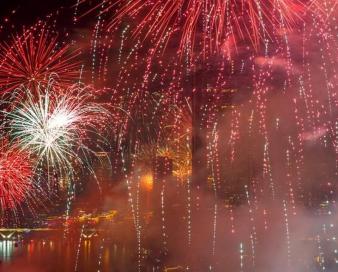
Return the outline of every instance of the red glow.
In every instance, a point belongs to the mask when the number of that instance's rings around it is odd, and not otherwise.
[[[13,209],[24,200],[27,194],[31,188],[31,180],[33,175],[33,171],[31,163],[28,154],[20,151],[17,147],[11,147],[3,144],[0,148],[0,204],[2,209]]]

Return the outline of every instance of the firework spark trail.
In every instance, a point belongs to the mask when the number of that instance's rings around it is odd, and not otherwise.
[[[70,45],[66,44],[60,44],[56,36],[52,34],[43,27],[40,31],[32,30],[27,30],[20,36],[14,36],[10,42],[3,42],[0,46],[0,94],[13,91],[23,86],[33,91],[37,89],[39,85],[47,86],[51,75],[56,75],[60,78],[54,88],[58,87],[60,90],[64,90],[72,85],[80,75],[81,68],[78,59],[80,51],[76,50],[72,50]]]
[[[316,0],[312,0],[311,2],[310,9],[311,9],[320,13],[323,15],[324,15],[325,21],[328,21],[329,19],[335,17],[331,15],[333,15],[337,12],[338,2],[338,0],[322,0],[324,1]]]
[[[248,185],[245,185],[245,190],[247,201],[249,213],[250,220],[252,231],[251,229],[250,239],[252,254],[252,262],[253,268],[255,265],[255,250],[257,242],[256,220],[255,213],[255,209],[251,201],[251,197],[248,190]]]
[[[160,0],[149,0],[145,1],[137,0],[128,1],[122,0],[118,0],[106,7],[100,14],[105,13],[114,13],[108,23],[108,29],[113,29],[118,25],[127,17],[140,22],[133,30],[133,36],[138,37],[144,40],[149,40],[155,43],[155,47],[159,49],[165,49],[170,39],[179,38],[179,50],[182,52],[193,53],[196,48],[202,49],[204,54],[220,50],[230,37],[236,40],[249,40],[253,46],[257,49],[260,42],[265,42],[268,40],[274,40],[281,28],[285,28],[290,29],[300,21],[307,5],[307,1],[295,0],[262,1],[260,0],[241,0],[221,1],[203,0],[199,1],[193,0],[172,0],[168,1]],[[99,8],[100,4],[87,11],[91,12]]]
[[[285,202],[277,204],[284,213],[286,236],[282,237],[286,242],[289,263],[295,261],[290,257],[293,227],[291,222],[296,214],[297,201],[304,192],[306,164],[307,140],[302,136],[315,134],[319,131],[324,133],[318,139],[325,147],[329,146],[331,134],[336,135],[334,115],[336,92],[334,88],[337,79],[335,53],[336,45],[334,25],[335,19],[329,17],[332,9],[326,5],[335,1],[315,2],[323,8],[320,14],[312,14],[303,21],[300,17],[304,7],[301,3],[298,9],[285,14],[282,6],[290,1],[274,1],[276,6],[268,11],[271,17],[265,11],[269,1],[241,1],[246,4],[250,2],[258,5],[244,10],[238,18],[231,15],[241,10],[240,6],[231,5],[229,0],[223,23],[226,27],[217,32],[213,7],[207,10],[200,3],[209,1],[121,1],[114,2],[114,10],[118,10],[117,16],[113,17],[111,29],[118,30],[117,26],[126,18],[127,26],[122,29],[122,42],[117,59],[121,66],[113,96],[114,102],[124,104],[129,115],[136,116],[146,125],[159,118],[161,124],[166,124],[170,120],[165,103],[179,105],[179,101],[187,94],[193,96],[195,90],[207,93],[204,100],[212,101],[196,109],[202,117],[201,125],[208,138],[205,145],[214,149],[207,155],[208,176],[219,179],[215,173],[223,172],[223,166],[232,160],[233,167],[245,156],[247,150],[241,146],[248,135],[252,144],[252,160],[260,161],[259,166],[251,165],[254,170],[249,172],[249,180],[256,178],[255,183],[247,188],[250,195],[248,206],[256,211],[250,212],[251,218],[256,221],[256,216],[262,216],[265,232],[271,231],[273,224],[273,208],[261,203],[271,190],[275,202],[282,198]],[[238,87],[250,93],[250,102],[234,108],[230,130],[231,134],[220,130],[224,121],[220,116],[227,113],[214,105],[223,97],[218,94],[208,94],[209,89],[222,90],[234,87],[230,84],[239,77],[242,85],[250,85],[250,88]],[[212,124],[218,124],[216,133],[220,138],[220,144],[224,139],[231,138],[231,160],[220,159],[222,146],[218,147],[212,143]],[[250,41],[256,50],[260,44],[264,44],[263,52],[248,50],[248,55],[237,62],[241,55],[232,56],[235,47],[239,45],[240,40]],[[236,217],[236,204],[229,203],[229,224],[234,237],[242,235],[240,228],[241,219]],[[250,236],[253,267],[259,258],[261,249],[255,246],[263,240],[255,233],[256,227],[253,223]],[[192,184],[188,175],[187,220],[188,240],[191,244],[191,191]],[[148,114],[154,88],[161,98],[161,102],[157,105],[150,122]],[[160,133],[148,135],[152,138],[156,150],[160,148],[161,138],[157,134],[166,135],[163,131],[167,126],[159,127]],[[219,228],[215,226],[219,221],[221,209],[214,206],[214,239]],[[200,58],[220,50],[220,61]],[[197,52],[193,61],[187,57],[177,58],[177,50],[181,53]],[[138,131],[134,133],[138,142],[147,147],[149,143],[142,138],[143,132]],[[276,104],[290,105],[290,114],[276,108]],[[282,145],[277,156],[284,156],[282,162],[276,162],[276,143]],[[222,188],[226,182],[233,173],[229,171],[219,183]],[[248,70],[250,81],[246,82],[240,76]],[[250,246],[240,237],[246,255]],[[130,46],[128,39],[134,33],[135,43]],[[169,138],[177,140],[177,132],[171,132]],[[192,3],[176,8],[173,3]],[[209,67],[211,71],[218,76],[208,78]],[[128,128],[133,127],[127,124],[122,134],[127,135]],[[213,253],[217,250],[218,241],[212,245]],[[135,27],[128,18],[141,23]],[[292,29],[299,21],[303,27]],[[183,124],[178,122],[173,130],[178,129]],[[189,17],[189,12],[195,12],[196,17]],[[274,166],[281,164],[282,173]],[[181,149],[177,144],[174,153]],[[279,181],[279,173],[283,177],[283,181]],[[256,19],[246,21],[243,17]],[[256,192],[251,196],[252,186]],[[188,65],[192,63],[197,65],[193,68]],[[302,53],[298,50],[302,42]],[[196,73],[199,69],[204,71],[200,74]],[[168,44],[165,54],[161,54]],[[220,33],[215,39],[214,33]],[[314,50],[320,54],[312,54]],[[165,99],[163,94],[169,94]]]
[[[79,239],[79,241],[77,245],[77,249],[76,253],[75,264],[74,270],[75,272],[78,271],[78,263],[80,254],[80,250],[83,236],[84,232],[84,226],[85,228],[84,223],[81,228]]]

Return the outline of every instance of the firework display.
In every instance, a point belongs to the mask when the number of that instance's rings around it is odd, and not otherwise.
[[[0,28],[0,136],[0,236],[8,239],[7,232],[25,227],[29,230],[54,233],[41,239],[47,254],[68,257],[56,264],[60,271],[219,271],[262,272],[337,271],[338,249],[337,205],[338,129],[337,71],[338,59],[337,0],[130,0],[102,1],[75,0],[55,8],[40,6],[47,13],[35,17],[13,36],[18,9],[13,9]],[[67,252],[57,252],[66,245]],[[26,252],[35,251],[30,244]]]
[[[298,0],[285,0],[271,1],[249,0],[240,1],[236,0],[232,1],[212,1],[208,0],[200,1],[189,0],[153,1],[155,0],[143,1],[125,1],[121,0],[110,4],[103,2],[97,6],[102,6],[102,11],[107,12],[116,13],[108,23],[108,29],[112,29],[127,17],[134,21],[139,21],[132,33],[135,38],[148,39],[159,49],[167,46],[170,39],[174,39],[175,44],[179,45],[178,47],[181,52],[189,53],[199,49],[207,53],[224,50],[232,43],[243,40],[248,40],[257,49],[260,43],[267,43],[272,40],[281,35],[281,32],[292,28],[300,19],[306,8],[306,2]]]
[[[28,195],[29,196],[34,187],[32,184],[33,182],[33,165],[28,153],[19,151],[21,150],[16,146],[9,146],[3,141],[1,145],[0,166],[0,181],[1,209],[14,209],[22,202],[26,199],[29,199]]]
[[[100,124],[108,115],[108,113],[103,106],[91,101],[91,97],[89,89],[75,84],[61,95],[54,92],[53,83],[50,82],[46,87],[38,86],[38,94],[34,95],[31,90],[25,88],[24,93],[27,98],[23,98],[21,103],[16,105],[7,115],[9,133],[13,140],[17,142],[21,149],[32,154],[36,157],[37,163],[49,167],[54,168],[61,174],[68,173],[69,176],[73,171],[73,164],[76,163],[82,166],[86,165],[89,155],[94,152],[89,143],[90,134],[98,135]]]
[[[47,86],[50,76],[53,74],[59,78],[58,83],[61,88],[66,88],[72,85],[80,76],[80,66],[77,58],[80,52],[76,50],[71,50],[71,45],[59,43],[56,36],[50,33],[42,25],[40,30],[27,30],[21,35],[13,36],[9,42],[3,42],[0,46],[0,63],[1,67],[0,76],[0,93],[10,92],[22,86],[24,86],[33,91],[40,85]]]

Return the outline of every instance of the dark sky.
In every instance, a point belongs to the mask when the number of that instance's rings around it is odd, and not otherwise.
[[[22,25],[30,25],[34,23],[39,18],[44,18],[48,14],[57,10],[61,7],[71,7],[76,2],[73,0],[0,0],[0,14],[1,18],[0,21],[0,25],[3,25],[6,30],[10,29],[14,29],[19,30]],[[15,11],[15,13],[12,12]]]
[[[58,7],[63,6],[70,6],[74,4],[74,0],[2,0],[0,2],[0,6],[1,16],[5,15],[9,13],[14,9],[15,9],[22,15],[24,19],[29,19],[30,17],[34,17],[42,15],[54,10]]]

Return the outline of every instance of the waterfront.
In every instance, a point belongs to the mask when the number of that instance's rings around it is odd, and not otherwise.
[[[134,250],[130,245],[122,244],[110,240],[97,238],[85,240],[80,243],[75,241],[67,242],[59,235],[56,237],[46,238],[38,237],[41,235],[36,235],[30,240],[24,240],[19,242],[15,241],[0,241],[0,258],[1,260],[0,271],[24,271],[31,272],[46,271],[50,272],[65,271],[82,271],[86,272],[95,271],[135,271],[133,256],[135,255]],[[148,269],[145,271],[153,271]]]
[[[325,272],[338,272],[338,76],[338,27],[338,0],[100,0],[0,0],[0,272]]]

